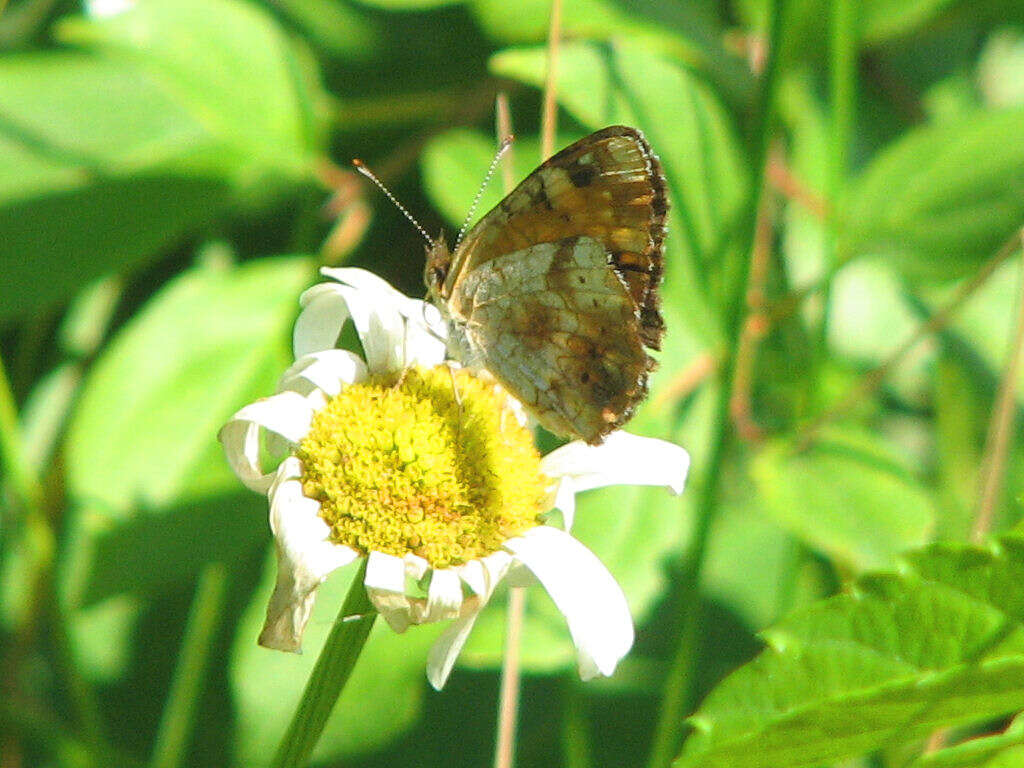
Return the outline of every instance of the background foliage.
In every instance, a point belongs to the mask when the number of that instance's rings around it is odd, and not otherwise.
[[[1024,6],[1013,0],[563,0],[558,147],[611,122],[640,126],[664,161],[672,201],[664,293],[669,332],[651,397],[630,429],[679,441],[694,455],[694,472],[682,501],[653,490],[607,489],[583,500],[575,529],[625,588],[640,632],[636,648],[611,680],[580,685],[565,624],[542,592],[530,592],[523,647],[525,678],[518,746],[519,765],[637,765],[722,766],[1011,766],[1023,764],[1024,626],[1024,538],[1016,531],[1024,488],[1020,372],[1007,367],[1020,305],[1019,229],[1024,222]],[[396,212],[346,168],[350,156],[363,157],[431,231],[458,226],[494,151],[493,97],[510,94],[519,177],[536,165],[550,0],[92,0],[0,0],[0,350],[6,372],[0,512],[0,765],[267,765],[316,657],[273,654],[254,645],[273,575],[264,502],[233,479],[214,436],[238,406],[270,392],[286,364],[298,297],[322,263],[358,263],[420,296],[422,243]],[[427,692],[423,660],[437,627],[397,636],[378,625],[315,754],[319,765],[478,765],[489,760],[504,626],[502,597],[485,612],[445,692]],[[317,650],[353,574],[344,571],[324,586],[305,646]],[[769,9],[783,10],[774,68],[764,69]],[[999,451],[991,424],[1008,423],[1008,450]],[[981,489],[994,477],[1004,487],[990,500]]]

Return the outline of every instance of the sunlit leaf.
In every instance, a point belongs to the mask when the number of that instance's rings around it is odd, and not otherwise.
[[[907,768],[1014,768],[1024,763],[1024,721],[1019,715],[1003,733],[975,738],[962,743],[923,755],[911,763]]]
[[[101,275],[133,265],[222,215],[230,199],[267,200],[280,190],[312,177],[312,157],[319,142],[312,111],[310,85],[296,75],[289,40],[268,16],[248,5],[232,0],[188,1],[142,0],[120,14],[98,17],[73,17],[59,26],[58,35],[78,50],[8,55],[0,63],[0,249],[5,278],[0,284],[0,316],[38,312]]]
[[[764,511],[800,540],[849,566],[859,569],[889,566],[899,552],[925,542],[934,524],[933,504],[928,494],[891,455],[882,444],[866,436],[832,432],[822,436],[806,449],[783,440],[767,446],[755,458],[751,471]]]
[[[691,721],[696,730],[675,765],[679,768],[763,768],[812,766],[921,738],[938,728],[974,723],[1024,708],[1024,539],[1008,537],[989,550],[958,544],[937,545],[909,555],[898,573],[879,573],[862,579],[852,591],[795,612],[764,634],[769,646],[760,656],[731,675],[711,693]]]
[[[309,260],[285,257],[225,271],[200,267],[175,280],[120,332],[87,379],[67,439],[68,495],[80,510],[72,520],[79,532],[71,538],[84,561],[66,588],[79,599],[95,600],[112,593],[183,577],[207,559],[258,540],[267,531],[254,512],[262,503],[258,496],[247,506],[238,507],[238,485],[224,461],[215,435],[221,424],[242,404],[270,392],[289,359],[289,327],[296,313],[298,292],[313,278]]]
[[[1024,108],[975,113],[970,117],[912,130],[877,155],[852,185],[844,226],[843,247],[851,254],[869,252],[890,254],[901,269],[914,276],[947,278],[962,275],[978,267],[1024,222]]]

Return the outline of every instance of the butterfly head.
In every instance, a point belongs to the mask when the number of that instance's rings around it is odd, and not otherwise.
[[[426,249],[426,260],[424,276],[424,280],[430,297],[438,299],[445,299],[445,286],[449,273],[452,257],[451,251],[447,244],[443,232]]]

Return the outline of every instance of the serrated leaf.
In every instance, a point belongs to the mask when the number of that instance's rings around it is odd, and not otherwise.
[[[289,327],[297,312],[297,296],[312,278],[311,262],[299,257],[262,261],[224,271],[197,267],[174,280],[123,328],[98,361],[86,381],[66,439],[68,496],[78,510],[71,520],[72,562],[62,588],[71,605],[185,576],[209,558],[251,543],[266,530],[253,511],[260,507],[258,496],[238,507],[237,497],[223,498],[240,491],[216,441],[216,431],[235,409],[269,391],[290,360]]]
[[[899,552],[925,542],[934,524],[933,502],[925,491],[887,452],[885,446],[866,436],[834,432],[820,438],[806,450],[799,450],[786,440],[768,444],[755,458],[750,471],[765,513],[807,545],[857,570],[890,566]]]
[[[970,272],[991,255],[1024,222],[1024,108],[980,112],[962,119],[911,130],[877,155],[851,185],[840,245],[850,254],[871,252],[889,254],[905,273],[916,278],[939,277],[947,279]]]
[[[344,599],[356,569],[352,566],[334,574],[318,589],[316,605],[303,640],[304,654],[289,654],[258,647],[256,643],[277,569],[269,557],[261,586],[239,622],[230,662],[230,677],[237,708],[235,742],[238,764],[257,767],[269,764],[299,702],[304,687],[327,634]],[[415,627],[398,636],[379,618],[316,747],[313,759],[318,764],[333,762],[377,749],[395,740],[416,721],[426,690],[426,652],[443,627],[437,624]]]
[[[971,739],[963,743],[923,755],[911,763],[907,768],[1016,768],[1024,763],[1024,720],[1018,716],[1004,732],[999,734]]]
[[[898,573],[878,573],[862,579],[851,593],[837,596],[792,614],[765,634],[770,646],[760,656],[731,675],[710,694],[691,722],[697,730],[675,765],[679,768],[762,768],[811,766],[920,738],[935,729],[974,723],[1024,708],[1024,580],[1024,539],[1006,536],[996,547],[984,549],[962,544],[937,545],[912,554]]]

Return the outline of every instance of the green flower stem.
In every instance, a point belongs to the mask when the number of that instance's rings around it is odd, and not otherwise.
[[[744,318],[745,297],[758,212],[764,189],[764,174],[775,109],[781,42],[786,0],[769,0],[768,12],[767,58],[760,84],[759,105],[753,139],[750,189],[744,207],[745,215],[741,223],[744,248],[738,263],[729,273],[730,280],[725,309],[726,344],[712,437],[707,468],[696,506],[694,526],[683,562],[682,583],[681,629],[678,646],[669,672],[649,762],[650,768],[664,768],[670,765],[680,746],[685,727],[684,718],[691,703],[702,617],[700,583],[709,534],[717,507],[719,484],[725,459],[732,436],[732,426],[729,409],[736,371],[736,352]]]
[[[365,643],[377,615],[370,602],[364,586],[367,560],[363,557],[344,603],[311,674],[295,714],[272,762],[272,768],[299,768],[306,764],[325,726],[332,709],[340,696]]]
[[[198,703],[202,694],[213,641],[223,612],[228,592],[227,568],[224,563],[215,562],[207,565],[200,574],[187,625],[177,666],[157,734],[150,764],[153,768],[176,768],[183,763],[194,723]]]
[[[855,0],[832,0],[829,19],[830,47],[830,124],[826,184],[826,195],[832,214],[828,217],[826,239],[826,268],[846,260],[838,248],[838,223],[842,220],[856,105],[857,7]],[[828,331],[831,279],[825,283],[822,294],[822,317],[818,334],[818,352],[823,356]]]

